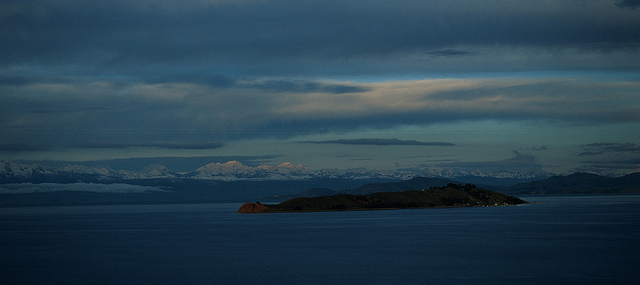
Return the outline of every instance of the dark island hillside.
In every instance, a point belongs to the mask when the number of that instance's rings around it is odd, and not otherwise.
[[[360,210],[395,209],[447,207],[505,206],[523,204],[527,202],[515,197],[480,188],[470,184],[463,185],[451,183],[444,187],[432,187],[427,190],[413,190],[401,192],[381,192],[363,195],[341,194],[330,196],[291,199],[275,205],[267,205],[259,203],[246,203],[237,211],[241,213],[259,213],[292,212],[333,211]]]

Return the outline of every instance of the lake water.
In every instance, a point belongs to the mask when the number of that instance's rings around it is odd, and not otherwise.
[[[461,208],[341,212],[254,214],[236,214],[240,204],[132,205],[16,208],[0,208],[0,283],[5,284],[263,284],[640,284],[640,195],[619,196],[530,196],[523,199],[542,203],[505,207]]]

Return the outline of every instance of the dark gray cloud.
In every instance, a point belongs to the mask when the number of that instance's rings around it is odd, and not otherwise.
[[[638,7],[640,7],[640,0],[618,0],[616,4],[618,7],[625,8],[635,9]]]
[[[476,171],[481,170],[483,174],[503,172],[506,173],[514,173],[534,175],[542,175],[549,174],[543,169],[543,165],[539,163],[536,157],[532,155],[523,154],[514,150],[514,156],[511,158],[493,161],[487,161],[467,162],[463,161],[453,162],[449,162],[437,164],[438,167],[442,167],[456,169],[459,171],[466,172],[472,174]]]
[[[241,88],[243,87],[276,92],[284,92],[307,93],[316,92],[338,94],[351,93],[355,93],[368,91],[371,89],[362,86],[342,84],[336,84],[307,81],[297,81],[275,80],[265,80],[267,81],[262,81],[242,83],[237,84],[237,87]]]
[[[550,147],[547,145],[540,145],[542,146],[532,148],[532,150],[538,150],[543,151],[548,149]]]
[[[359,139],[344,139],[324,141],[315,141],[311,143],[334,144],[362,145],[367,145],[390,146],[388,145],[397,146],[403,145],[406,146],[455,146],[455,144],[446,142],[425,142],[413,140],[386,139],[377,138],[363,138]]]
[[[143,82],[151,84],[176,83],[195,83],[217,88],[230,88],[239,86],[238,79],[223,75],[213,74],[208,71],[196,70],[185,70],[177,74],[173,72],[165,70],[155,71],[157,72],[149,71],[142,71],[137,74]],[[122,84],[129,84],[132,82],[125,82]]]
[[[640,153],[640,145],[633,143],[595,143],[591,144],[581,145],[582,150],[579,154],[579,156],[587,156],[603,154],[608,153],[622,153],[635,152]]]
[[[109,149],[143,148],[156,148],[172,150],[188,149],[195,150],[216,149],[224,146],[224,143],[208,143],[186,142],[111,142],[78,141],[66,143],[54,142],[50,144],[25,142],[13,144],[0,144],[0,151],[16,152],[39,151],[44,151],[57,150],[69,148]]]
[[[443,50],[438,50],[425,52],[425,54],[427,54],[433,56],[451,57],[460,56],[474,55],[478,52],[474,50],[468,50],[448,49],[441,49]]]
[[[52,146],[41,143],[28,143],[22,142],[24,143],[0,143],[0,151],[17,152],[36,151],[49,150],[53,150],[54,148]],[[7,134],[8,132],[4,133]]]
[[[150,148],[173,149],[213,149],[221,147],[225,145],[221,143],[209,143],[187,142],[110,142],[112,143],[104,142],[84,142],[86,143],[70,145],[73,147],[86,148],[114,148],[118,149],[127,148],[145,148],[152,147]]]
[[[616,159],[608,160],[604,161],[592,160],[585,160],[580,162],[583,164],[577,171],[585,172],[604,173],[612,173],[619,174],[623,173],[625,174],[631,172],[631,173],[640,171],[640,157],[634,157],[636,158]]]
[[[154,148],[170,150],[201,150],[222,148],[225,144],[214,138],[221,135],[204,131],[182,130],[137,130],[115,129],[108,130],[96,129],[75,130],[71,129],[64,130],[60,129],[44,130],[5,130],[1,132],[4,141],[0,143],[0,151],[11,152],[49,151],[62,150],[72,148],[95,149],[118,149],[141,148]]]
[[[6,1],[0,20],[3,31],[0,35],[1,64],[13,66],[37,62],[44,66],[78,74],[115,74],[132,78],[146,77],[150,78],[195,77],[199,74],[218,74],[224,77],[213,78],[213,84],[225,83],[224,76],[263,75],[362,73],[376,74],[399,68],[390,64],[400,55],[421,54],[447,56],[469,54],[473,47],[535,47],[560,49],[594,43],[608,43],[613,47],[638,42],[640,22],[636,16],[623,13],[613,5],[595,1],[585,2],[578,6],[572,1],[556,1],[548,7],[534,2],[515,3],[499,0],[491,5],[477,1],[461,4],[450,1],[302,1],[245,1],[207,6],[201,1],[185,1],[180,5],[163,2],[153,7],[126,1],[107,1],[94,5],[88,5],[82,1],[35,1]],[[638,1],[622,1],[617,6],[634,7]],[[435,64],[424,60],[413,64],[413,68]]]

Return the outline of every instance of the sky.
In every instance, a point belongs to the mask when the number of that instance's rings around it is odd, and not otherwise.
[[[275,164],[289,162],[315,168],[356,168],[421,171],[426,170],[495,175],[502,173],[541,174],[564,174],[579,171],[608,175],[621,175],[640,171],[640,0],[466,1],[353,0],[347,1],[267,0],[118,0],[90,1],[0,0],[0,160],[53,160],[77,162],[112,159],[177,157],[205,157],[244,158],[244,164]]]

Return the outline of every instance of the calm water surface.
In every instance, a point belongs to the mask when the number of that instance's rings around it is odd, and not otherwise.
[[[140,205],[13,208],[0,208],[0,284],[237,284],[241,283],[284,284],[640,284],[640,195],[620,196],[528,196],[525,200],[541,203],[507,207],[467,208],[342,212],[263,214],[235,214],[240,204]]]

